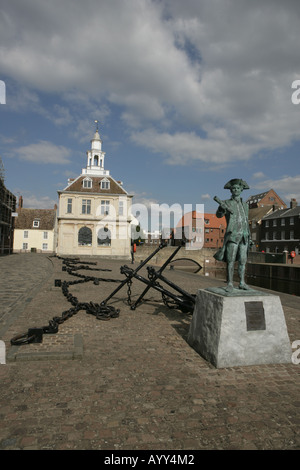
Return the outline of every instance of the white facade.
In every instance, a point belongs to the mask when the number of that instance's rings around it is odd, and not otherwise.
[[[57,235],[57,208],[51,209],[28,209],[20,206],[17,211],[17,216],[15,219],[14,237],[13,250],[15,253],[20,252],[28,252],[32,251],[40,253],[56,253]]]
[[[58,191],[59,197],[58,230],[58,241],[57,254],[61,256],[68,255],[86,255],[130,259],[130,248],[131,240],[130,236],[131,206],[132,195],[127,193],[120,182],[118,182],[111,177],[109,171],[104,169],[105,154],[102,150],[102,142],[97,128],[91,143],[91,149],[87,151],[87,165],[76,179],[70,180],[68,185],[63,191]]]
[[[14,229],[14,245],[13,252],[28,252],[33,251],[45,253],[55,253],[55,242],[54,230],[40,230],[30,229],[26,230],[22,229]]]

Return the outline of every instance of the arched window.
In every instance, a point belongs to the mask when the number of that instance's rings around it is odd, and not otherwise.
[[[78,236],[78,245],[83,246],[91,246],[92,244],[92,232],[90,228],[86,227],[83,227],[79,229]]]
[[[111,234],[110,230],[106,227],[104,227],[100,229],[99,228],[97,240],[98,246],[111,246]]]
[[[94,158],[94,166],[98,166],[98,163],[99,159],[98,155],[95,155]]]

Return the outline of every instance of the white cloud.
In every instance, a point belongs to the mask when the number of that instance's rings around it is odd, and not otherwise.
[[[261,190],[274,189],[279,196],[284,199],[287,204],[293,197],[297,200],[299,205],[300,199],[300,173],[299,175],[293,176],[284,175],[281,179],[267,179],[260,183],[257,183],[254,187]]]
[[[8,109],[14,112],[20,113],[21,112],[34,112],[43,115],[47,115],[47,111],[42,107],[38,93],[29,89],[21,83],[15,83],[10,85],[8,92],[7,101],[6,105]]]
[[[257,172],[253,174],[253,178],[257,179],[264,178],[265,176],[263,172],[259,171],[260,172]]]
[[[57,146],[50,142],[46,141],[41,141],[35,144],[31,144],[14,149],[14,151],[10,154],[16,156],[21,160],[23,160],[37,164],[57,164],[62,165],[70,163],[70,150],[63,146]]]
[[[30,195],[28,196],[24,196],[24,202],[23,206],[28,208],[37,209],[53,209],[55,204],[59,205],[58,204],[58,201],[56,201],[46,196],[37,197],[36,195]]]
[[[167,162],[170,164],[185,165],[192,161],[199,161],[211,164],[215,163],[223,165],[233,160],[246,160],[250,158],[253,152],[259,149],[258,145],[254,143],[250,144],[246,144],[241,141],[236,140],[229,136],[226,129],[213,129],[209,131],[210,138],[204,138],[199,136],[194,132],[178,132],[174,134],[157,132],[154,128],[149,130],[132,133],[132,141],[139,145],[146,147],[157,153],[161,153],[167,156]]]
[[[56,104],[54,107],[54,110],[56,114],[53,118],[54,123],[59,126],[67,125],[71,124],[72,120],[72,117],[70,111],[67,107]]]
[[[133,130],[132,140],[138,144],[164,155],[169,163],[187,165],[191,160],[221,165],[252,158],[257,153],[284,147],[299,139],[299,109],[291,103],[291,83],[297,76],[300,61],[299,32],[300,7],[298,1],[218,0],[171,0],[112,0],[108,2],[59,0],[45,1],[2,0],[2,10],[0,18],[0,64],[2,73],[22,84],[23,90],[17,97],[14,105],[30,106],[59,125],[68,125],[74,118],[74,132],[78,135],[93,114],[97,119],[110,114],[110,106],[120,107],[120,114],[127,126]],[[36,94],[37,90],[61,94],[68,105],[58,105],[52,110],[42,110]],[[85,113],[86,118],[76,119],[72,113],[77,100],[77,114],[82,103],[81,115]]]
[[[16,138],[15,137],[11,137],[4,135],[0,134],[0,142],[4,144],[8,144],[9,145],[15,143]]]
[[[27,190],[25,190],[21,188],[15,188],[14,190],[14,194],[18,195],[17,200],[18,203],[18,197],[22,195],[23,201],[23,207],[25,208],[38,209],[53,209],[55,204],[58,205],[58,201],[53,199],[48,196],[37,195]]]

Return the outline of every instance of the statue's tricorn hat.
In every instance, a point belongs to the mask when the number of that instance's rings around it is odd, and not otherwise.
[[[238,184],[242,186],[243,189],[249,189],[249,187],[245,180],[234,178],[236,179],[231,179],[230,181],[225,184],[224,189],[231,189],[234,184]]]

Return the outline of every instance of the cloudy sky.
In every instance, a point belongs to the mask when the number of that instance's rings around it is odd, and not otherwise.
[[[122,180],[126,190],[135,194],[135,202],[166,204],[204,204],[206,212],[215,212],[214,194],[224,199],[230,195],[222,188],[229,179],[236,177],[245,179],[251,188],[244,193],[244,198],[272,188],[287,202],[294,196],[300,203],[300,167],[299,162],[300,106],[292,102],[293,83],[300,78],[300,0],[118,0],[0,0],[0,79],[6,84],[6,104],[0,104],[0,153],[5,169],[5,184],[14,194],[23,196],[25,207],[49,208],[57,202],[57,191],[66,187],[68,177],[76,177],[86,165],[86,153],[95,130],[95,119],[99,120],[99,129],[106,155],[105,167],[116,180]]]

